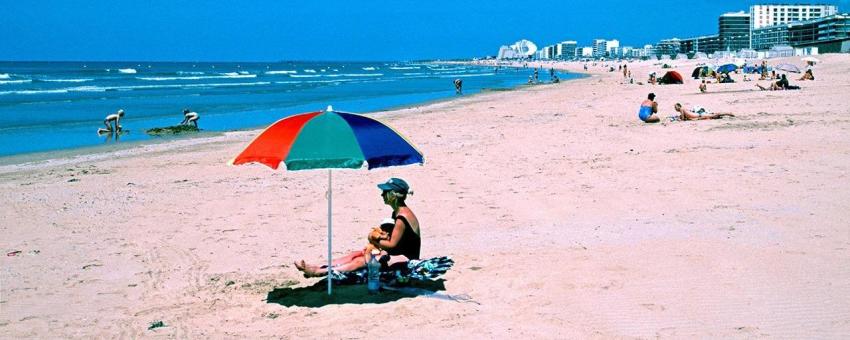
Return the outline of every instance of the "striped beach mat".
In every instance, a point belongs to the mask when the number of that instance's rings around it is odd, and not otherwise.
[[[409,261],[405,264],[396,265],[389,268],[382,268],[381,275],[381,282],[391,284],[403,284],[412,281],[432,281],[437,280],[449,270],[453,266],[454,262],[449,256],[444,256],[420,260],[413,260]],[[362,284],[367,282],[368,270],[364,268],[359,270],[350,272],[341,272],[334,270],[331,271],[330,278],[337,284]]]

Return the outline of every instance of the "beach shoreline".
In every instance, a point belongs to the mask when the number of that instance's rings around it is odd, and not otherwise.
[[[444,277],[444,299],[415,296],[366,301],[341,288],[339,297],[317,307],[277,304],[276,293],[322,285],[317,278],[304,279],[291,263],[299,259],[325,261],[328,171],[273,171],[261,165],[226,166],[260,130],[228,132],[216,137],[183,139],[117,151],[0,166],[0,248],[11,255],[0,258],[0,333],[10,337],[347,338],[386,337],[441,338],[526,336],[536,338],[838,338],[850,332],[850,272],[844,265],[850,261],[850,180],[850,148],[847,91],[850,86],[850,54],[829,54],[815,67],[816,82],[797,82],[801,91],[757,91],[756,81],[709,85],[708,93],[700,94],[689,72],[700,60],[628,63],[637,81],[668,63],[687,78],[684,85],[650,86],[624,83],[622,74],[592,64],[589,77],[553,84],[491,92],[373,114],[410,139],[425,154],[425,166],[333,171],[334,255],[362,247],[366,230],[389,215],[374,186],[392,176],[406,179],[415,193],[407,200],[421,223],[422,257],[451,256],[456,264]],[[737,115],[732,119],[644,124],[637,119],[638,106],[650,91],[656,94],[661,116],[667,118],[676,102]],[[584,63],[529,63],[581,73]],[[800,62],[797,57],[769,62]],[[375,319],[394,321],[374,326]]]

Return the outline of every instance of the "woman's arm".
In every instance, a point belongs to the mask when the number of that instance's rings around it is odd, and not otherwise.
[[[380,247],[383,249],[392,249],[396,247],[400,241],[406,229],[405,223],[398,219],[396,219],[394,228],[388,239],[378,241]]]

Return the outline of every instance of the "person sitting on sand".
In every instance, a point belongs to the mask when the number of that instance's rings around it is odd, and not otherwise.
[[[110,132],[121,132],[122,128],[120,124],[120,120],[124,115],[124,109],[119,109],[116,113],[107,115],[103,122],[106,128],[100,128],[97,133]],[[114,129],[112,124],[114,121]]]
[[[196,129],[198,126],[197,120],[199,119],[199,114],[195,112],[188,109],[184,109],[183,111],[184,117],[183,121],[179,124],[182,125],[188,125],[186,124],[191,123],[193,124]]]
[[[810,80],[815,80],[811,69],[807,69],[800,79],[798,79],[799,81]]]
[[[755,85],[761,90],[768,90],[773,91],[778,90],[799,89],[799,86],[790,86],[785,74],[782,74],[779,80],[771,84],[769,88],[764,87],[759,84]]]
[[[656,74],[654,72],[649,74],[648,84],[650,84],[655,85],[657,82],[656,78]]]
[[[462,87],[463,83],[462,79],[458,78],[453,81],[456,90],[456,94],[461,95],[462,93]]]
[[[708,112],[704,109],[695,107],[694,110],[685,110],[679,102],[674,105],[674,109],[679,115],[679,119],[684,121],[689,120],[696,120],[719,119],[725,117],[734,117],[734,114],[724,113],[712,114]]]
[[[706,93],[707,91],[707,85],[705,79],[704,81],[704,78],[699,86],[699,91],[702,93]]]
[[[658,109],[658,104],[654,101],[655,97],[655,93],[649,93],[647,100],[643,101],[641,104],[638,115],[640,119],[646,123],[654,123],[661,122],[657,115]]]
[[[333,269],[337,271],[348,272],[357,270],[365,267],[369,254],[372,248],[382,249],[381,258],[388,266],[396,263],[419,259],[421,243],[419,222],[413,212],[405,203],[407,196],[412,193],[407,183],[399,178],[391,178],[384,183],[378,184],[384,203],[392,208],[392,221],[386,228],[379,231],[373,228],[367,237],[370,245],[362,250],[355,251],[347,255],[332,261]],[[305,263],[304,259],[294,263],[296,267],[306,277],[318,277],[327,275],[329,267]],[[385,256],[390,256],[385,260]]]

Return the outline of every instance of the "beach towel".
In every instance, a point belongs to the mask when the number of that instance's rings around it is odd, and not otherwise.
[[[694,105],[691,111],[701,116],[704,115],[709,115],[712,113],[706,109],[705,108],[698,105]]]
[[[397,264],[390,267],[381,269],[381,282],[390,284],[405,283],[412,281],[433,281],[438,279],[448,271],[453,266],[454,262],[449,256],[444,256],[421,260],[411,260],[406,263]],[[368,269],[364,268],[359,270],[348,272],[341,272],[332,270],[329,275],[335,284],[361,284],[366,283],[368,275]]]

